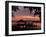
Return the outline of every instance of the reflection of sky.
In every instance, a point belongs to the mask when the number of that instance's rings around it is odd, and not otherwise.
[[[29,8],[19,7],[18,8],[20,9],[15,11],[17,12],[13,11],[13,12],[15,16],[25,16],[23,15],[27,16],[25,15],[30,15],[30,11]]]

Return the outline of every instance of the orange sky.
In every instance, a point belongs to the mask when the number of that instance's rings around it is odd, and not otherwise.
[[[36,21],[40,21],[40,18],[37,16],[16,16],[11,18],[13,18],[13,20],[21,20],[19,19],[25,20],[29,20]]]

